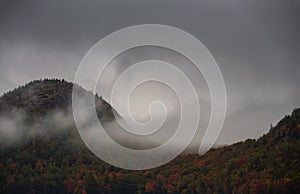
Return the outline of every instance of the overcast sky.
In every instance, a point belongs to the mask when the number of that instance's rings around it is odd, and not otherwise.
[[[64,78],[69,81],[73,81],[76,70],[85,53],[99,40],[112,32],[127,26],[150,23],[170,25],[189,32],[205,44],[216,60],[222,72],[227,90],[228,102],[227,115],[222,132],[217,144],[231,143],[251,137],[256,138],[267,132],[271,123],[275,124],[282,117],[300,105],[300,0],[209,0],[205,1],[195,0],[153,0],[149,1],[133,0],[105,0],[66,0],[32,1],[0,0],[0,90],[1,94],[35,79],[46,78]]]

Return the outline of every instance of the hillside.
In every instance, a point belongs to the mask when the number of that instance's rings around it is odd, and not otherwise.
[[[15,141],[24,141],[36,136],[45,135],[56,135],[61,132],[65,132],[67,130],[74,129],[75,126],[72,112],[72,94],[73,84],[63,80],[53,79],[47,79],[43,80],[36,80],[5,94],[0,99],[0,145],[13,144],[18,143]],[[101,122],[105,122],[114,120],[113,110],[111,106],[98,95],[94,96],[93,92],[87,91],[79,86],[75,85],[77,93],[83,96],[90,96],[95,97],[96,112]]]
[[[38,117],[42,117],[52,111],[56,111],[58,110],[67,112],[70,111],[71,107],[72,92],[73,84],[69,82],[63,80],[53,79],[45,79],[43,80],[39,80],[33,81],[25,85],[14,90],[4,94],[0,99],[0,113],[7,114],[3,111],[10,111],[13,109],[17,109],[21,110],[25,112],[27,116]],[[105,101],[97,95],[95,97],[95,102],[98,115],[102,118],[103,117],[99,115],[104,115],[109,116],[113,118],[111,106]],[[83,95],[93,95],[92,92],[88,91],[76,85],[76,89],[77,87]]]
[[[102,162],[88,150],[81,140],[74,125],[59,125],[68,129],[56,134],[43,133],[42,139],[40,135],[13,146],[2,146],[0,150],[0,193],[300,193],[300,109],[295,109],[290,116],[285,116],[275,127],[271,127],[270,131],[257,140],[251,139],[218,149],[212,149],[204,155],[182,155],[171,162],[161,167],[144,171],[130,171],[117,168]],[[51,111],[68,112],[71,101],[70,95],[72,84],[67,82],[56,80],[45,80],[43,81],[36,81],[6,94],[0,98],[0,113],[7,115],[15,109],[25,115],[28,128],[33,127],[32,123],[43,121]],[[111,106],[100,98],[96,97],[103,104],[97,108],[99,119],[106,117],[113,119]],[[56,125],[50,125],[48,131],[55,130]]]

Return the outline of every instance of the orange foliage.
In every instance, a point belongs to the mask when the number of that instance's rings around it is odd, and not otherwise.
[[[150,181],[152,182],[147,182],[145,188],[146,192],[156,192],[157,190],[157,182],[155,181]]]

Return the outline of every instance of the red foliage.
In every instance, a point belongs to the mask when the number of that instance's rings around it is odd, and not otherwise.
[[[122,173],[116,172],[118,173],[115,173],[116,178],[118,179],[122,179]]]
[[[173,193],[175,189],[175,187],[171,184],[164,184],[162,187],[163,190],[167,191],[167,193]]]
[[[153,181],[149,182],[147,182],[145,188],[146,192],[156,192],[157,190],[157,182]]]
[[[226,191],[228,190],[226,182],[224,182],[223,185],[223,190]]]
[[[72,185],[74,184],[69,183],[67,186],[67,191],[68,193],[72,192],[74,186]]]
[[[202,159],[204,160],[200,160],[197,164],[199,167],[205,165],[208,161],[208,159]]]
[[[12,175],[8,175],[7,178],[7,183],[10,184],[14,184],[15,180],[13,176]]]
[[[111,189],[111,185],[107,184],[106,185],[105,183],[104,188],[106,191],[110,191]]]
[[[76,176],[76,180],[83,179],[83,175],[80,173],[79,172]]]
[[[237,166],[239,167],[244,164],[245,164],[245,160],[241,158],[239,158],[237,162]]]
[[[255,187],[255,191],[256,193],[260,193],[265,191],[267,187],[266,185],[261,183],[257,183]]]
[[[35,164],[35,166],[34,164],[36,170],[36,168],[39,169],[43,166],[42,165],[40,161],[39,159]]]
[[[188,187],[190,190],[194,189],[194,183],[190,183],[189,182]]]
[[[292,134],[297,137],[298,136],[300,135],[300,128],[297,127],[293,129]]]
[[[169,176],[168,179],[168,183],[174,183],[178,181],[179,177],[179,175],[177,174],[173,174]]]
[[[163,180],[164,178],[164,176],[160,174],[159,174],[156,176],[157,180]]]

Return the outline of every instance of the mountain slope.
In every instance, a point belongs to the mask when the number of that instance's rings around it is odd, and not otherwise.
[[[63,80],[53,79],[47,79],[43,80],[39,80],[33,81],[25,85],[3,95],[0,99],[0,113],[8,113],[6,111],[11,111],[11,109],[19,109],[25,112],[27,116],[39,117],[44,116],[50,112],[58,110],[63,111],[70,111],[71,105],[73,84]],[[95,97],[95,102],[98,114],[101,115],[109,116],[113,118],[112,110],[111,106],[100,97],[99,98],[97,94]],[[93,95],[91,92],[87,91],[79,86],[75,85],[80,92],[85,95]]]
[[[34,81],[5,94],[0,99],[0,145],[10,145],[22,142],[36,136],[54,134],[56,135],[61,132],[63,133],[67,130],[73,129],[75,125],[72,112],[72,96],[73,84],[63,80],[51,79],[53,80],[46,79],[44,80]],[[96,96],[91,92],[85,90],[79,86],[75,85],[76,91],[78,94],[84,97],[89,96],[95,97],[96,112],[101,122],[106,122],[114,120],[113,108],[105,101],[97,95]]]
[[[275,127],[271,127],[270,131],[257,140],[248,140],[218,149],[212,149],[204,155],[182,155],[164,166],[150,170],[142,171],[130,171],[117,168],[102,162],[88,150],[81,140],[74,125],[67,125],[68,129],[53,135],[46,133],[41,136],[29,139],[16,146],[0,147],[0,193],[300,193],[300,109],[295,109],[290,116],[285,116]],[[71,99],[62,93],[70,93],[70,84],[53,80],[47,80],[42,82],[34,82],[37,86],[33,87],[32,83],[26,86],[9,93],[0,98],[2,102],[1,110],[10,111],[9,106],[17,104],[17,109],[21,109],[32,118],[29,123],[33,120],[43,120],[48,113],[54,110],[64,110]],[[102,115],[111,114],[111,107],[107,104],[103,109],[99,106]],[[38,96],[45,93],[47,101],[39,97],[37,101],[34,96]],[[28,88],[35,88],[33,93]]]

